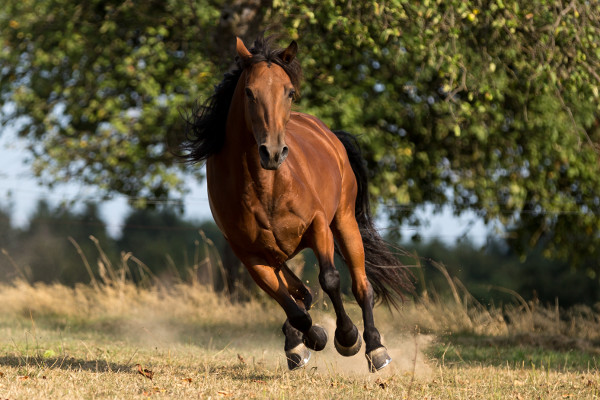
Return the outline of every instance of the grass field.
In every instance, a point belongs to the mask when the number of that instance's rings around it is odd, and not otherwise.
[[[349,359],[338,356],[330,343],[324,352],[314,354],[307,369],[288,372],[282,350],[283,338],[280,329],[284,314],[270,302],[258,300],[243,304],[233,304],[202,286],[183,283],[170,288],[152,287],[140,288],[126,282],[71,288],[59,285],[39,285],[18,282],[0,287],[0,399],[55,399],[222,398],[327,399],[331,398],[400,399],[573,399],[598,398],[600,394],[598,313],[584,308],[570,316],[554,315],[551,309],[517,306],[505,312],[513,322],[509,325],[492,311],[461,302],[424,300],[418,303],[408,303],[396,314],[379,307],[377,317],[386,343],[394,360],[391,367],[376,374],[369,374],[363,352]],[[317,306],[312,318],[333,333],[334,317],[325,307]],[[350,305],[350,312],[358,324],[359,309]]]
[[[375,374],[368,373],[363,350],[351,359],[338,356],[330,342],[324,351],[314,354],[307,367],[298,371],[288,372],[283,350],[283,335],[280,330],[285,315],[272,300],[264,298],[237,304],[197,283],[174,283],[167,287],[148,274],[138,286],[131,283],[126,270],[115,268],[103,257],[101,280],[71,288],[58,284],[51,285],[31,284],[24,281],[0,284],[0,399],[132,399],[157,398],[180,399],[258,398],[281,399],[583,399],[600,397],[600,310],[580,307],[566,311],[525,301],[515,293],[515,304],[501,307],[483,307],[439,265],[439,270],[447,279],[450,295],[441,298],[434,292],[421,289],[418,300],[406,302],[400,310],[392,312],[382,307],[376,308],[376,320],[386,345],[394,360],[389,367]],[[312,314],[313,320],[326,328],[332,339],[335,318],[323,297],[317,295]],[[361,329],[360,309],[351,301],[347,301],[348,313]]]

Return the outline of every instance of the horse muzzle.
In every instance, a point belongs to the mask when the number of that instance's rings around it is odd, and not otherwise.
[[[289,151],[288,147],[284,145],[277,147],[270,148],[264,144],[259,146],[259,151],[260,161],[262,168],[269,170],[274,170],[278,169],[280,165],[284,162],[288,155]]]

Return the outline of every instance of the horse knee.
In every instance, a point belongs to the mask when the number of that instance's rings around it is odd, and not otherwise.
[[[340,278],[339,273],[336,269],[332,267],[333,268],[326,268],[322,269],[319,275],[319,281],[321,286],[326,293],[331,293],[340,290]]]

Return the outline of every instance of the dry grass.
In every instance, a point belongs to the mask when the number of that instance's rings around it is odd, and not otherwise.
[[[0,285],[0,399],[121,399],[144,398],[282,398],[325,399],[331,398],[426,399],[477,399],[598,398],[600,385],[597,360],[600,318],[594,310],[584,307],[567,312],[520,300],[505,308],[486,308],[477,303],[459,283],[448,276],[452,299],[441,299],[425,291],[417,302],[408,302],[395,314],[379,307],[375,316],[394,361],[391,367],[376,374],[369,374],[363,354],[348,359],[337,355],[331,344],[321,353],[314,354],[309,366],[301,371],[288,372],[283,354],[283,336],[279,330],[285,314],[272,302],[257,300],[246,303],[233,303],[204,286],[194,283],[179,283],[167,288],[150,278],[140,287],[129,282],[123,270],[104,263],[105,275],[99,282],[70,288],[60,285],[32,285],[24,281]],[[322,299],[316,301],[313,318],[333,335],[335,319]],[[357,323],[361,321],[359,308],[349,304],[349,313]],[[153,373],[152,380],[139,373],[137,364]]]

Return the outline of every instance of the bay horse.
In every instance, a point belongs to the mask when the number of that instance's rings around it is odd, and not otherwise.
[[[330,298],[336,314],[335,347],[342,356],[354,356],[361,349],[362,341],[358,330],[347,314],[342,303],[339,273],[334,266],[334,252],[339,251],[349,269],[352,280],[352,291],[362,311],[368,369],[374,372],[388,365],[391,359],[374,324],[373,309],[376,298],[393,305],[404,291],[413,289],[411,274],[391,253],[373,226],[368,197],[367,174],[356,139],[349,133],[331,130],[314,116],[292,111],[292,102],[298,96],[302,72],[296,56],[298,47],[294,40],[286,49],[273,47],[273,38],[260,35],[250,50],[237,37],[235,68],[227,73],[210,98],[187,117],[188,131],[180,146],[180,154],[190,163],[206,162],[206,174],[210,207],[216,223],[256,283],[281,305],[287,317],[282,329],[285,336],[284,348],[289,369],[302,368],[308,361],[312,350],[319,351],[325,347],[328,338],[324,328],[313,324],[309,312],[312,299],[311,292],[285,263],[306,247],[313,250],[320,266],[319,283]]]

